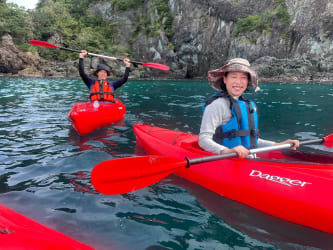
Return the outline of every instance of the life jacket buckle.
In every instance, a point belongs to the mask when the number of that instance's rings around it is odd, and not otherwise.
[[[237,133],[236,135],[236,131],[237,130],[233,129],[228,133],[228,139],[230,140],[234,138],[235,136],[236,138]]]
[[[255,136],[254,137],[259,135],[259,131],[255,129],[252,129],[250,132],[251,136]]]

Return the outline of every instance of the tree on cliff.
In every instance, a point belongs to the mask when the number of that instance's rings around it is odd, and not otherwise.
[[[23,9],[19,8],[17,4],[7,3],[6,4],[6,0],[0,0],[0,38],[6,34],[10,34],[13,38],[14,42],[18,45],[22,45],[26,42],[33,37],[33,28],[31,16],[30,12]],[[24,45],[19,48],[24,49]]]
[[[90,14],[89,9],[89,5],[97,1],[85,0],[70,0],[72,1],[64,0],[57,1],[47,0],[40,0],[33,15],[33,20],[35,27],[35,37],[40,40],[47,41],[51,41],[64,46],[78,48],[86,49],[90,51],[102,50],[106,50],[108,44],[112,41],[113,27],[105,20],[102,17]],[[41,50],[41,55],[48,58],[62,58],[75,55],[65,53],[55,53],[48,50]]]

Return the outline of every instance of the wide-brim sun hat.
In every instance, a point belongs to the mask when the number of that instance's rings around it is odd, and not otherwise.
[[[223,77],[226,71],[227,72],[236,71],[241,72],[245,72],[249,74],[250,75],[248,84],[252,86],[255,92],[259,90],[257,73],[250,67],[250,63],[246,59],[240,58],[235,58],[230,60],[227,64],[220,68],[215,70],[209,71],[208,72],[208,80],[211,86],[215,89],[221,91],[222,89],[222,84],[225,84],[224,81]]]
[[[105,70],[107,72],[107,76],[110,76],[110,69],[111,71],[110,67],[104,64],[98,64],[97,68],[93,74],[96,76],[97,76],[97,73],[101,70]]]

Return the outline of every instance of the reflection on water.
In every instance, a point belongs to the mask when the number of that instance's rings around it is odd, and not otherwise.
[[[202,206],[212,212],[219,217],[234,230],[239,231],[244,237],[248,237],[263,242],[269,242],[270,246],[274,246],[283,249],[302,249],[303,245],[314,247],[318,247],[326,249],[333,245],[333,239],[332,235],[323,233],[313,229],[297,225],[263,213],[257,210],[232,200],[225,198],[202,187],[193,183],[187,181],[177,176],[173,175],[161,182],[166,185],[171,184],[185,188],[189,193],[196,197],[199,205]]]
[[[82,135],[84,136],[78,134],[73,127],[70,127],[68,135],[68,143],[74,146],[77,146],[79,151],[83,151],[90,150],[98,151],[99,150],[107,152],[111,155],[118,155],[122,153],[118,151],[119,149],[118,144],[127,142],[128,140],[123,134],[131,128],[125,126],[124,118],[121,120],[116,122],[109,126],[106,126],[94,131],[87,135]]]
[[[136,123],[145,123],[185,132],[198,133],[202,114],[202,103],[214,92],[206,81],[130,81],[116,92],[116,96],[126,105],[127,111],[124,119],[85,136],[79,136],[71,126],[66,117],[69,110],[75,103],[87,101],[89,93],[81,80],[59,79],[0,78],[0,203],[99,249],[213,249],[236,248],[274,249],[294,247],[324,247],[331,242],[331,235],[326,234],[276,219],[240,204],[218,196],[204,189],[173,176],[147,188],[123,195],[107,196],[96,192],[90,182],[90,173],[94,166],[104,160],[143,154],[136,146],[132,126]],[[247,92],[247,97],[258,103],[261,137],[278,141],[290,138],[305,140],[332,134],[333,92],[333,85],[279,84],[261,84],[261,91],[257,93]],[[321,150],[333,152],[322,145],[310,145],[309,150]]]

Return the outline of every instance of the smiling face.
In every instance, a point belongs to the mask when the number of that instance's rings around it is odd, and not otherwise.
[[[107,77],[107,71],[102,69],[103,70],[99,70],[97,73],[98,80],[105,80]]]
[[[230,71],[232,72],[228,72],[227,76],[224,76],[224,82],[226,86],[227,92],[232,96],[237,98],[240,97],[247,88],[249,80],[248,75],[249,74],[245,72],[235,71]]]

